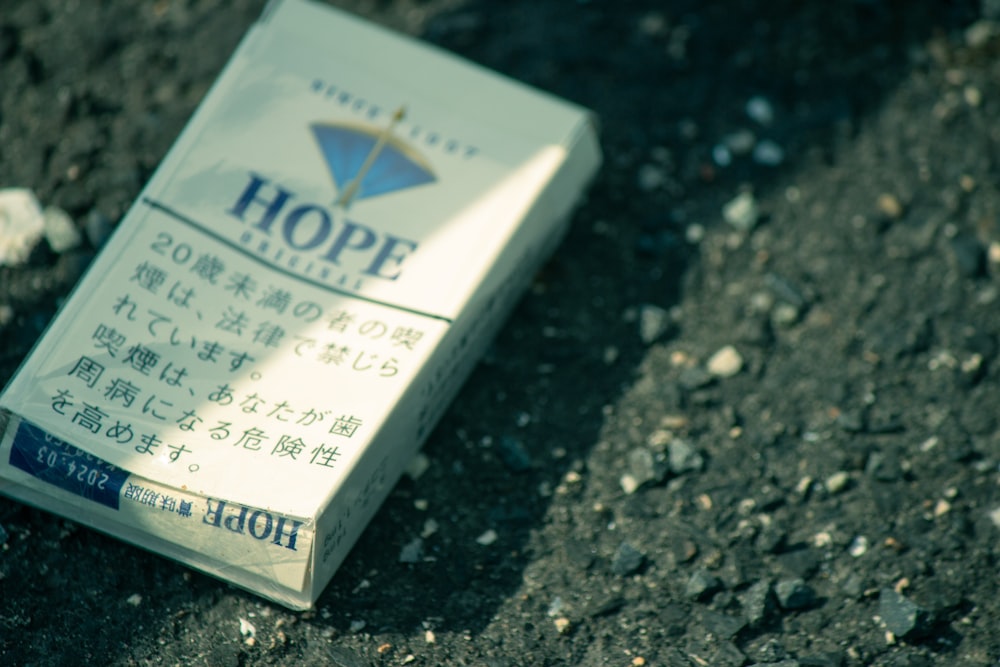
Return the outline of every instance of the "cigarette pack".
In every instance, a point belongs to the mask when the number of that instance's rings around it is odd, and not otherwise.
[[[585,110],[448,54],[326,6],[300,0],[269,3],[117,229],[0,397],[0,492],[167,556],[294,609],[311,606],[451,400],[540,264],[560,241],[573,207],[601,160],[592,117]]]

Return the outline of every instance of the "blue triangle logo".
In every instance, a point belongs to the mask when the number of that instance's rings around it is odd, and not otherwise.
[[[384,135],[384,131],[355,124],[323,123],[313,123],[311,129],[338,190],[343,193],[347,187],[352,187],[351,199],[358,200],[395,192],[433,182],[437,179],[427,162],[413,149],[395,137]],[[374,151],[378,151],[373,160],[361,175],[361,183],[354,182]]]

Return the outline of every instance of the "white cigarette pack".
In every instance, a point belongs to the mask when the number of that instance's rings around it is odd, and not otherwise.
[[[291,608],[310,608],[448,404],[536,270],[562,237],[574,204],[602,159],[588,112],[437,49],[321,5],[301,0],[280,0],[267,6],[131,209],[0,398],[0,492],[190,565]]]

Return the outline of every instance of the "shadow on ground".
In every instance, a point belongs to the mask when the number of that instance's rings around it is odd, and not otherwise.
[[[803,155],[828,152],[852,134],[913,67],[910,48],[969,21],[972,5],[844,0],[829,2],[589,2],[345,3],[352,9],[392,25],[418,26],[424,38],[502,72],[594,109],[600,118],[606,164],[576,217],[569,237],[542,273],[424,448],[432,465],[419,479],[400,482],[318,604],[318,614],[289,616],[339,635],[354,631],[408,634],[429,623],[439,632],[481,634],[521,588],[532,557],[532,536],[549,520],[550,499],[571,472],[581,472],[601,435],[606,413],[634,380],[647,349],[639,335],[638,315],[645,305],[668,311],[679,301],[699,259],[685,239],[695,225],[720,225],[720,209],[747,182],[760,194],[792,172]],[[255,598],[171,563],[4,500],[0,502],[0,523],[12,533],[0,581],[0,644],[13,663],[59,664],[100,660],[131,647],[176,641],[204,627],[203,645],[231,643],[229,624]],[[772,140],[786,152],[780,166],[766,167],[734,150],[730,166],[720,168],[715,148],[741,129]],[[162,39],[180,47],[179,64],[198,59],[204,33],[165,32]],[[775,118],[769,126],[748,119],[744,105],[755,95],[770,100]],[[400,549],[424,533],[424,562],[399,563]],[[103,45],[105,59],[120,57],[129,44]],[[45,317],[55,297],[50,292],[34,304]],[[132,122],[93,110],[97,123]],[[491,529],[498,539],[487,547],[476,540]],[[137,591],[146,599],[138,608],[125,601]],[[668,318],[664,337],[685,324]],[[232,661],[231,649],[219,649],[220,662]],[[57,184],[49,194],[57,204],[64,193]],[[168,655],[186,655],[179,646],[162,650]]]

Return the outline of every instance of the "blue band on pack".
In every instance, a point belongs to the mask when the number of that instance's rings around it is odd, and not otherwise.
[[[120,491],[130,473],[67,444],[26,421],[22,421],[13,442],[9,461],[11,465],[37,478],[74,494],[117,510],[119,506]]]

